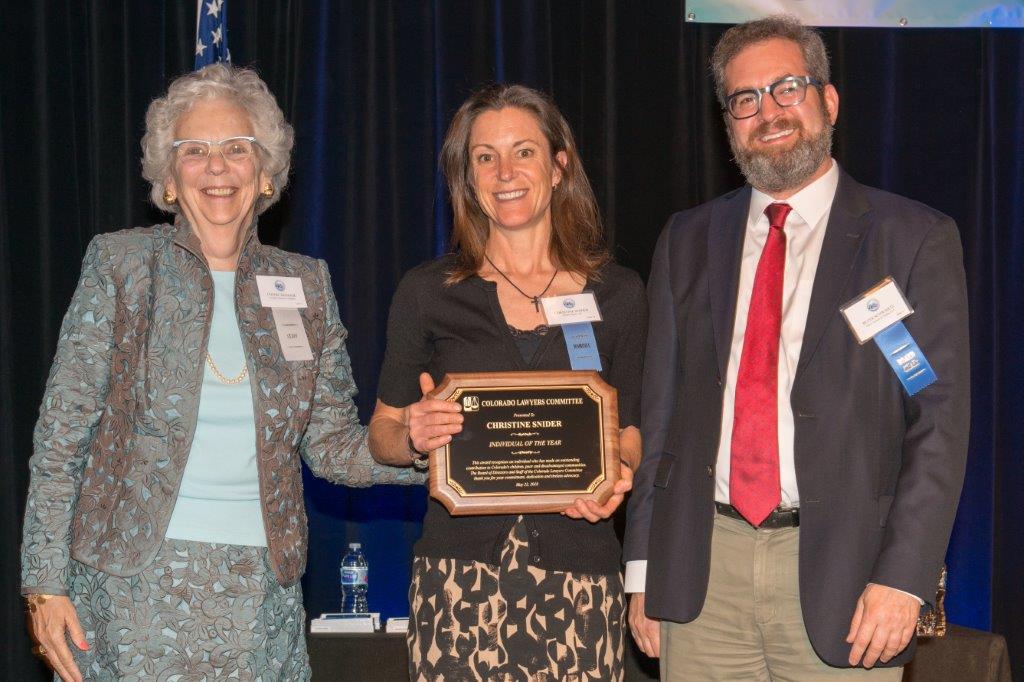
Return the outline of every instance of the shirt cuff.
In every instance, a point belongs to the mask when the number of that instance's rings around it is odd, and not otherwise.
[[[911,593],[901,590],[897,588],[893,588],[889,587],[891,589],[911,597],[919,602],[920,607],[925,605],[925,601],[919,597]],[[878,584],[876,583],[868,583],[869,585],[874,584]],[[888,586],[883,585],[884,587],[888,587]]]
[[[21,596],[25,598],[35,594],[41,594],[51,596],[68,596],[68,592],[66,588],[59,586],[51,586],[41,585],[39,586],[22,586],[20,590]]]
[[[627,593],[641,593],[645,592],[646,582],[646,576],[647,560],[634,560],[626,562],[624,585],[624,591]]]

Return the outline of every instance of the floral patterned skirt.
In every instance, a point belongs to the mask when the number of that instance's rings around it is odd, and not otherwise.
[[[107,574],[72,560],[69,570],[69,591],[91,648],[84,653],[71,645],[76,663],[86,680],[202,680],[223,678],[266,682],[281,680],[309,680],[311,675],[304,634],[305,618],[300,584],[282,588],[268,564],[267,548],[194,542],[167,538],[153,562],[138,575],[123,578]]]
[[[525,526],[521,519],[513,527],[503,548],[499,566],[474,561],[415,557],[410,592],[410,627],[408,637],[411,679],[448,682],[521,680],[534,682],[567,680],[573,682],[623,680],[625,597],[621,577],[536,569],[528,564],[529,548]]]

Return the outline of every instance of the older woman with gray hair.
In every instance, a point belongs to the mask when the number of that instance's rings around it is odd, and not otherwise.
[[[310,677],[300,579],[304,571],[307,536],[299,456],[315,474],[349,486],[417,482],[415,471],[374,464],[352,398],[355,391],[341,322],[326,263],[260,244],[254,218],[277,200],[287,181],[294,132],[256,72],[219,64],[180,77],[149,108],[143,142],[143,174],[152,184],[153,202],[176,216],[173,223],[96,236],[87,249],[79,283],[64,321],[35,432],[22,553],[22,592],[26,597],[37,651],[63,680],[213,678],[296,680]]]

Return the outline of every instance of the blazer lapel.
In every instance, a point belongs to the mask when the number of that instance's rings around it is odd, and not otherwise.
[[[735,315],[740,264],[751,193],[749,185],[725,197],[713,207],[708,232],[708,274],[712,319],[720,378],[725,379],[730,352]]]
[[[840,315],[839,308],[845,301],[841,300],[865,234],[870,226],[869,214],[870,206],[860,185],[840,169],[840,177],[828,222],[814,281],[797,372],[797,378],[811,359],[823,334],[831,321]]]

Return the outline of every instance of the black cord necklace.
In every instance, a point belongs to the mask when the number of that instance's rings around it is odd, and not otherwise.
[[[485,252],[484,257],[494,270],[518,292],[525,297],[531,300],[538,314],[541,306],[540,300],[547,292],[550,288],[555,278],[559,272],[557,268],[545,288],[538,295],[534,296],[529,295],[520,288],[500,269],[493,262]]]

